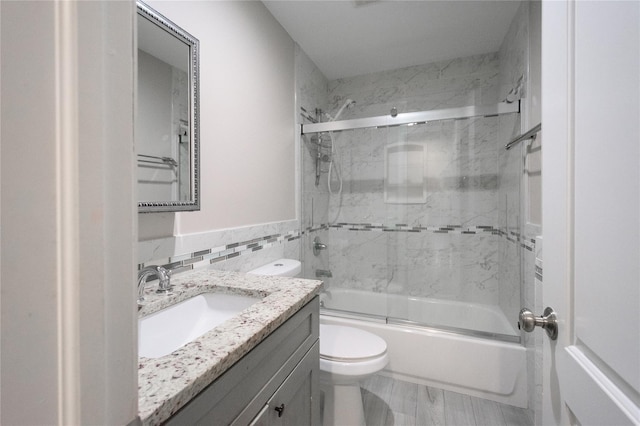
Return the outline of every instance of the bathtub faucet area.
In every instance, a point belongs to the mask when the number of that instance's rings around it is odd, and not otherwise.
[[[324,250],[327,248],[326,244],[322,243],[319,237],[315,237],[313,241],[313,254],[318,257],[320,250]]]
[[[333,276],[331,271],[329,270],[327,270],[319,269],[315,271],[315,276],[318,278],[332,278]]]

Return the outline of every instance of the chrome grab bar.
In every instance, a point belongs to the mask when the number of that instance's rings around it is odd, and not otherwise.
[[[537,134],[541,129],[541,123],[539,123],[539,124],[535,126],[527,132],[518,137],[517,137],[505,145],[505,149],[508,150],[516,144],[522,141],[527,139],[531,139],[535,140],[537,136]]]

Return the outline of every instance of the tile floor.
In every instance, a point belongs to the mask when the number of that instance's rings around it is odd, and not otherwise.
[[[362,393],[367,426],[425,426],[436,425],[459,426],[533,426],[532,414],[527,410],[457,393],[397,380],[376,374],[362,384]]]

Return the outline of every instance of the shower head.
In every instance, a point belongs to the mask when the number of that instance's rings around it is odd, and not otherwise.
[[[353,107],[356,103],[354,100],[350,99],[346,99],[342,106],[341,106],[333,117],[329,115],[330,121],[336,121],[339,117],[345,108],[349,108]]]

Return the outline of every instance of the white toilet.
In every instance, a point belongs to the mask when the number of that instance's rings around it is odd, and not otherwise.
[[[330,325],[320,323],[320,388],[324,395],[323,420],[323,426],[344,425],[365,426],[365,419],[359,382],[364,379],[382,370],[388,364],[387,344],[383,339],[372,333],[352,327],[337,325]],[[255,269],[247,273],[258,275],[270,275],[294,277],[301,272],[301,262],[291,259],[280,259]]]
[[[277,260],[259,267],[248,272],[248,274],[259,275],[276,276],[295,277],[299,275],[301,271],[301,262],[294,259],[279,259]]]
[[[357,328],[338,325],[330,325],[320,323],[320,387],[324,394],[323,425],[344,425],[365,426],[365,419],[359,382],[364,379],[382,370],[388,363],[387,345],[385,340],[374,334]]]

